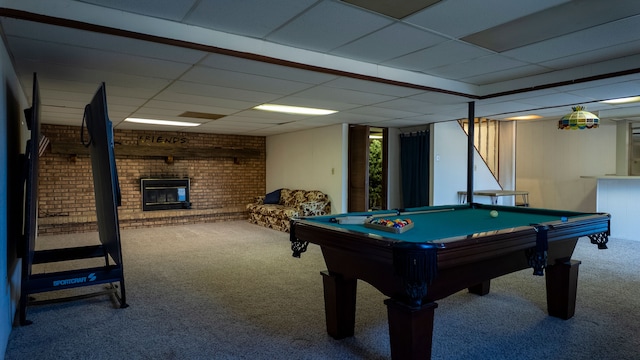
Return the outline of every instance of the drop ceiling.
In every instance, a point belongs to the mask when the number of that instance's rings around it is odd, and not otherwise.
[[[534,113],[555,120],[571,110],[571,106],[582,105],[605,120],[640,120],[640,103],[621,105],[602,104],[599,100],[640,95],[640,1],[622,0],[611,3],[595,0],[547,0],[525,1],[501,0],[379,0],[371,1],[305,0],[141,0],[137,1],[117,0],[4,0],[0,2],[0,31],[25,93],[29,99],[33,73],[38,73],[42,102],[42,123],[80,126],[84,107],[102,81],[106,84],[109,115],[116,129],[196,132],[266,136],[342,123],[364,124],[376,127],[410,128],[436,122],[467,118],[469,102],[475,102],[475,116],[499,119]],[[263,102],[339,110],[328,116],[288,115],[252,110]],[[126,117],[162,119],[203,123],[191,128],[152,126],[123,122]]]

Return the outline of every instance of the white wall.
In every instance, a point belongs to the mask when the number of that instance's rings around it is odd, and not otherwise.
[[[340,124],[317,129],[270,136],[266,140],[266,188],[267,192],[282,188],[299,188],[320,190],[328,194],[332,202],[332,213],[343,213],[348,211],[348,124]],[[388,145],[389,151],[388,171],[389,175],[388,184],[388,208],[401,208],[400,169],[400,130],[389,127]]]
[[[329,195],[332,205],[332,213],[339,213],[346,212],[347,206],[346,188],[348,171],[347,148],[348,124],[339,124],[316,129],[266,137],[266,188],[267,192],[281,188],[319,190]]]
[[[596,185],[593,180],[579,178],[583,176],[611,174],[616,173],[616,126],[614,122],[602,121],[600,128],[587,130],[557,130],[557,121],[548,121],[526,122],[522,121],[517,123],[516,140],[516,181],[518,190],[529,190],[530,207],[533,207],[591,212],[596,211]]]
[[[14,241],[18,239],[8,239],[7,208],[7,195],[5,191],[0,191],[0,277],[2,281],[0,288],[0,355],[5,353],[8,340],[11,331],[18,300],[20,295],[19,288],[21,274],[20,270],[21,260],[15,261],[14,254],[8,254],[7,247],[8,241]],[[8,176],[21,176],[21,174],[8,174],[7,147],[7,124],[12,121],[20,121],[22,130],[21,149],[25,149],[26,128],[23,118],[17,119],[8,117],[8,98],[16,98],[21,109],[28,107],[25,95],[19,84],[14,70],[5,48],[4,43],[0,42],[0,165],[0,189],[6,189]]]
[[[433,123],[433,140],[432,165],[433,195],[431,201],[432,205],[446,205],[459,203],[457,191],[467,191],[467,135],[457,121]],[[474,151],[474,190],[500,189],[500,186],[478,153]],[[483,203],[490,203],[490,199],[486,197],[474,197],[474,202]]]

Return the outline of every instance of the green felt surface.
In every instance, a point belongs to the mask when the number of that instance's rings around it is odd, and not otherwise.
[[[409,219],[414,222],[414,227],[402,234],[397,234],[366,228],[360,224],[342,224],[332,223],[330,219],[342,216],[346,216],[380,214],[385,212],[367,213],[353,213],[313,218],[309,221],[322,223],[326,226],[333,226],[352,231],[378,235],[383,237],[412,242],[428,242],[446,238],[457,237],[480,233],[523,227],[527,227],[537,224],[555,222],[560,223],[563,216],[567,217],[569,221],[573,218],[583,216],[587,214],[566,211],[566,212],[550,210],[513,208],[513,212],[510,207],[493,207],[473,208],[462,206],[453,206],[449,207],[435,207],[415,208],[402,215],[395,215],[383,216],[387,219]],[[497,217],[491,217],[489,213],[495,208],[499,213]],[[430,211],[436,211],[428,213],[417,213],[421,211]]]

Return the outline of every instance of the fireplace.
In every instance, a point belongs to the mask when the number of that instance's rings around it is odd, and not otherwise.
[[[142,206],[143,211],[175,209],[186,209],[190,208],[191,203],[189,202],[190,178],[147,178],[141,180]]]

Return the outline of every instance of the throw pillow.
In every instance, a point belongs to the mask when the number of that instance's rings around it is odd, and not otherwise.
[[[326,204],[325,202],[306,202],[299,205],[302,211],[302,215],[305,216],[313,216],[326,215],[324,208]]]
[[[281,189],[279,189],[267,194],[266,195],[263,202],[265,204],[278,204],[280,200],[280,197]]]

